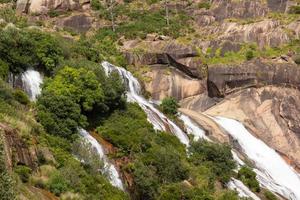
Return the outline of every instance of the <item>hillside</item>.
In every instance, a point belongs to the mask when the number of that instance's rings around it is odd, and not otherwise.
[[[94,0],[20,0],[14,1],[0,0],[0,199],[43,200],[130,200],[300,200],[300,91],[300,37],[300,1],[296,0]]]

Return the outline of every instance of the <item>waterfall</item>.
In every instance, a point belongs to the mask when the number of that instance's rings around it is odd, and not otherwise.
[[[103,148],[98,142],[97,140],[90,135],[87,131],[83,129],[79,129],[80,135],[88,142],[92,145],[92,146],[97,152],[100,158],[104,163],[104,170],[102,171],[104,174],[108,174],[110,183],[114,186],[120,188],[118,189],[124,190],[124,189],[121,178],[120,177],[115,167],[110,163],[105,155]]]
[[[21,74],[22,83],[24,91],[27,93],[32,101],[35,101],[37,97],[41,92],[40,85],[42,84],[43,80],[41,75],[39,72],[32,69],[28,69],[28,70]]]
[[[183,122],[187,130],[187,133],[194,136],[194,141],[196,141],[200,139],[205,139],[203,140],[212,141],[205,135],[205,131],[202,129],[187,116],[183,114],[180,114],[179,119],[181,119]]]
[[[189,146],[189,140],[185,133],[162,113],[153,106],[152,102],[148,101],[141,96],[141,87],[137,79],[128,71],[122,68],[113,65],[107,62],[103,62],[102,65],[106,74],[109,75],[112,71],[116,71],[122,78],[127,87],[127,101],[131,102],[135,102],[139,104],[139,105],[144,111],[147,114],[148,120],[153,126],[157,130],[165,131],[169,129],[181,142],[187,146]],[[179,118],[183,121],[188,133],[193,135],[195,142],[201,138],[208,141],[212,141],[205,135],[205,131],[202,129],[187,116],[183,114],[180,114]],[[239,181],[233,179],[227,184],[234,187],[241,196],[245,197],[257,197],[253,200],[259,200],[259,198],[254,194],[245,186]],[[238,157],[235,152],[231,151],[234,155],[235,160],[240,164],[245,164]]]
[[[300,178],[296,171],[284,161],[282,157],[274,150],[268,146],[262,141],[253,136],[241,123],[235,120],[222,117],[218,117],[213,119],[230,134],[230,136],[237,141],[248,158],[254,162],[256,168],[253,170],[257,173],[257,178],[261,185],[274,192],[283,196],[288,199],[293,200],[300,200]]]
[[[135,102],[139,104],[139,105],[144,111],[147,115],[148,120],[154,127],[154,129],[162,131],[168,131],[168,130],[173,134],[179,139],[181,143],[186,144],[184,145],[189,146],[189,140],[185,133],[173,122],[157,109],[154,107],[152,103],[148,101],[143,97],[141,95],[141,87],[137,79],[128,71],[123,68],[118,67],[111,64],[105,61],[106,62],[102,62],[102,65],[105,71],[106,75],[107,75],[113,71],[116,71],[121,76],[123,80],[126,84],[128,88],[127,95],[127,100],[130,102]]]
[[[249,197],[254,200],[260,200],[260,198],[255,194],[251,191],[250,191],[248,187],[244,185],[241,181],[237,180],[238,179],[231,178],[231,180],[227,185],[228,188],[232,190],[234,190],[239,193],[237,194],[241,197]]]

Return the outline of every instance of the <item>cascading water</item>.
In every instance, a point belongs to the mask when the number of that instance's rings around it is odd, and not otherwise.
[[[196,141],[200,139],[203,139],[209,141],[211,140],[205,135],[205,131],[202,129],[197,125],[187,116],[183,114],[180,114],[179,119],[181,119],[183,122],[187,130],[187,133],[194,136],[194,141]]]
[[[39,72],[32,69],[28,69],[28,70],[23,73],[22,73],[21,77],[23,85],[23,88],[25,91],[29,96],[32,101],[35,101],[37,97],[41,92],[40,84],[41,85],[43,81],[41,74]]]
[[[141,87],[137,79],[129,72],[122,68],[113,65],[107,62],[103,62],[102,65],[106,74],[109,75],[112,71],[116,71],[121,76],[123,80],[127,85],[128,89],[127,94],[127,100],[130,102],[134,102],[138,103],[143,110],[144,110],[147,115],[149,122],[153,124],[154,128],[158,130],[165,131],[169,129],[175,136],[177,136],[180,141],[187,146],[189,146],[189,140],[183,131],[163,114],[158,110],[154,107],[152,103],[141,96]],[[180,114],[179,118],[183,121],[188,133],[194,135],[194,141],[199,140],[200,138],[205,140],[212,141],[205,135],[205,131],[195,124],[190,118],[183,114]],[[229,184],[235,186],[234,188],[239,192],[241,196],[251,197],[250,195],[255,196],[247,187],[242,184],[237,184],[236,182],[230,181]],[[235,156],[239,163],[243,163],[237,156],[233,151]],[[259,200],[258,196],[257,198],[253,200]]]
[[[108,160],[104,153],[104,151],[102,147],[95,138],[92,137],[87,131],[83,129],[79,129],[79,131],[82,137],[92,145],[92,146],[97,152],[100,158],[104,163],[104,171],[101,171],[105,174],[108,174],[110,183],[114,186],[120,188],[118,189],[124,190],[124,189],[121,178],[120,177],[117,170],[116,169]]]
[[[134,102],[138,103],[140,107],[144,110],[147,115],[148,119],[149,122],[153,124],[153,125],[156,130],[165,131],[169,130],[172,134],[173,134],[179,139],[181,143],[186,144],[184,145],[189,146],[189,140],[185,133],[174,123],[170,120],[162,113],[157,109],[151,103],[141,96],[141,87],[137,79],[128,71],[123,68],[118,67],[111,64],[107,62],[103,62],[102,65],[107,75],[113,71],[116,71],[121,76],[123,80],[127,85],[128,89],[127,94],[127,100],[130,102]]]
[[[238,179],[231,178],[231,180],[227,185],[228,188],[233,190],[237,191],[240,197],[249,197],[253,199],[254,200],[260,200],[260,198],[251,191],[250,191],[248,187],[244,185],[241,181],[237,180]]]
[[[276,193],[281,195],[286,198],[292,200],[300,200],[300,178],[296,171],[284,161],[280,155],[274,150],[268,146],[263,142],[255,137],[239,122],[235,120],[222,117],[218,117],[213,119],[231,135],[239,144],[248,158],[254,162],[256,169],[253,170],[257,173],[257,178],[261,185]]]

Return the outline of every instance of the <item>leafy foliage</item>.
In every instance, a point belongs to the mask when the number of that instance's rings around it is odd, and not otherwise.
[[[40,68],[45,71],[49,72],[55,68],[58,64],[62,53],[57,41],[50,35],[46,33],[43,33],[37,30],[21,30],[14,28],[7,28],[0,31],[0,54],[2,61],[6,62],[9,67],[10,71],[14,73],[19,73],[25,71],[29,67],[35,67]]]
[[[238,178],[253,191],[255,192],[259,192],[260,190],[259,182],[256,179],[256,173],[250,168],[246,166],[244,166],[239,170],[238,174]]]
[[[219,179],[224,183],[228,182],[231,176],[236,165],[234,160],[232,156],[230,147],[201,140],[196,142],[192,142],[192,143],[189,149],[190,154],[190,160],[194,165],[199,166],[203,165],[208,166]]]
[[[163,98],[162,104],[161,102],[160,107],[163,113],[171,115],[176,115],[178,111],[176,110],[180,107],[179,106],[176,99],[172,97],[168,97],[164,99]]]

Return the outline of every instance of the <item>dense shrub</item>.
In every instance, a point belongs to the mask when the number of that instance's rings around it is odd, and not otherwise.
[[[81,114],[81,110],[80,105],[76,104],[70,97],[55,95],[48,93],[44,92],[42,96],[38,100],[38,112],[37,117],[48,133],[71,139],[74,134],[78,132],[78,127],[86,127],[86,117]]]
[[[164,99],[163,98],[162,104],[161,102],[160,107],[163,113],[171,115],[176,115],[178,111],[179,106],[176,99],[172,97],[168,97]]]
[[[254,54],[253,51],[250,50],[246,52],[246,59],[249,60],[250,60],[254,58]]]
[[[9,67],[7,63],[0,59],[0,79],[6,80],[8,77],[9,71]]]
[[[259,182],[256,179],[256,173],[250,168],[246,166],[244,166],[239,170],[238,174],[238,178],[253,191],[255,192],[259,192],[260,190]]]
[[[22,104],[27,105],[30,103],[30,100],[27,94],[23,91],[19,89],[15,89],[13,95],[15,100]]]
[[[278,200],[278,198],[271,192],[267,190],[264,192],[264,196],[265,196],[267,200]]]
[[[29,67],[35,67],[40,68],[48,72],[52,71],[58,64],[62,53],[57,41],[50,35],[37,30],[21,30],[14,28],[7,28],[0,31],[0,54],[2,61],[8,64],[10,71],[14,73],[19,73],[26,70]]]
[[[198,7],[199,9],[203,8],[206,9],[210,9],[211,5],[209,2],[200,2],[199,4],[198,2]]]
[[[212,195],[207,191],[203,188],[198,188],[191,186],[186,185],[178,183],[174,184],[172,184],[164,186],[160,189],[159,195],[157,199],[160,200],[182,200],[180,199],[189,200],[194,200],[198,199],[205,200],[212,200],[214,199]]]
[[[293,14],[300,14],[300,6],[298,5],[294,5],[296,6],[291,6],[289,12]]]
[[[191,154],[189,159],[194,165],[199,166],[204,165],[209,167],[220,180],[224,183],[228,182],[231,176],[236,165],[231,153],[231,149],[230,147],[205,141],[204,140],[200,140],[196,142],[192,142],[192,143],[189,149],[190,154]]]
[[[21,182],[26,182],[24,183],[28,182],[30,175],[32,171],[29,167],[23,165],[19,165],[15,167],[14,171],[19,175],[21,180],[23,181]]]

